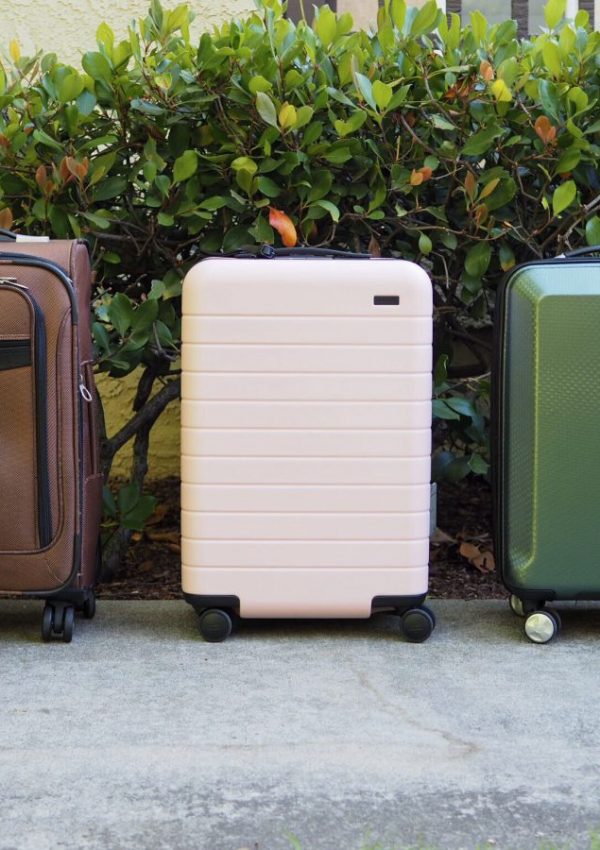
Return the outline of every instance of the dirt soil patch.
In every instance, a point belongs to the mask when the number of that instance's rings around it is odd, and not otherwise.
[[[501,598],[507,595],[493,568],[491,529],[491,494],[489,484],[476,478],[455,484],[441,484],[438,493],[438,530],[431,548],[430,592],[433,597],[470,599]],[[102,598],[125,599],[181,599],[180,569],[179,480],[167,479],[151,484],[148,488],[158,500],[157,509],[144,533],[135,536],[125,562],[114,577],[99,586],[98,593]]]

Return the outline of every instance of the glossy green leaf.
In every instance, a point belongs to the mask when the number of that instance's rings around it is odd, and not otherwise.
[[[329,212],[333,221],[338,222],[340,218],[340,213],[339,209],[336,205],[329,201],[324,199],[320,199],[315,202],[316,206],[318,206]]]
[[[556,188],[552,197],[552,206],[554,215],[558,215],[567,209],[575,201],[577,193],[577,185],[573,180],[569,180]]]
[[[278,127],[277,113],[273,102],[269,96],[263,91],[258,91],[256,98],[256,106],[259,114],[266,123],[274,127]]]
[[[82,60],[82,65],[84,69],[94,80],[110,82],[112,75],[112,71],[109,62],[101,53],[92,51],[84,54]]]
[[[108,310],[108,317],[111,323],[117,332],[121,337],[125,337],[132,325],[134,320],[134,309],[130,299],[121,293],[116,293],[110,303]]]
[[[418,244],[419,250],[422,254],[426,255],[430,254],[433,249],[433,245],[432,241],[428,235],[422,232],[419,237]]]
[[[281,192],[279,187],[271,178],[264,176],[259,176],[257,179],[257,186],[259,191],[268,198],[276,198]]]
[[[255,75],[249,82],[248,86],[249,90],[252,94],[256,94],[260,92],[266,92],[272,89],[272,83],[265,78],[261,75]]]
[[[468,156],[478,156],[489,151],[496,139],[502,135],[503,131],[499,126],[493,124],[472,135],[462,149],[462,154]]]
[[[585,230],[586,241],[588,246],[596,246],[600,245],[600,218],[597,216],[593,216],[586,221]]]
[[[393,94],[393,90],[391,86],[376,79],[372,86],[372,95],[377,107],[381,110],[385,110],[391,100]]]
[[[337,31],[336,15],[330,10],[328,6],[322,6],[319,10],[318,14],[315,19],[314,28],[319,38],[325,47],[328,47],[335,38]]]
[[[481,278],[486,272],[489,266],[492,252],[491,247],[488,242],[480,242],[469,249],[466,256],[465,263],[465,269],[470,276],[477,279]]]
[[[61,102],[66,103],[79,97],[84,88],[84,84],[83,80],[79,74],[73,72],[64,74],[56,81],[56,87],[58,98]]]
[[[551,41],[548,41],[544,44],[542,52],[545,65],[550,71],[554,77],[559,78],[562,73],[562,65],[560,49],[556,43]]]
[[[195,150],[188,149],[180,156],[175,161],[173,171],[173,178],[175,183],[180,183],[190,178],[196,171],[198,167],[198,156]]]
[[[373,93],[373,86],[369,78],[363,74],[357,72],[355,75],[355,79],[357,87],[360,93],[369,106],[373,109],[376,109],[377,105]]]
[[[439,17],[440,13],[436,0],[428,0],[418,11],[412,21],[410,28],[410,34],[413,39],[432,31],[435,27]]]
[[[544,7],[544,16],[547,27],[553,29],[558,25],[565,15],[566,9],[566,0],[548,0],[548,2]]]

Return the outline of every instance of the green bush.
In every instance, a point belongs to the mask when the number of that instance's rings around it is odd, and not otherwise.
[[[385,0],[374,32],[353,31],[352,18],[320,7],[312,25],[286,20],[280,0],[263,0],[245,21],[231,21],[196,41],[189,36],[190,10],[184,5],[167,12],[154,0],[149,14],[119,43],[106,23],[98,28],[98,49],[83,55],[81,70],[62,63],[54,54],[22,59],[14,42],[0,77],[0,225],[61,237],[84,236],[91,242],[98,279],[94,309],[99,368],[117,378],[143,366],[131,422],[104,442],[104,462],[108,473],[115,451],[131,438],[136,442],[132,485],[141,490],[146,470],[149,429],[178,391],[181,278],[202,255],[281,239],[271,224],[278,209],[294,223],[301,244],[334,246],[414,259],[429,269],[435,286],[438,440],[442,457],[438,465],[453,477],[485,470],[488,342],[479,331],[489,325],[497,281],[515,262],[552,255],[583,243],[600,243],[599,104],[600,33],[590,31],[587,14],[580,10],[574,22],[563,19],[565,0],[551,0],[546,7],[547,32],[520,42],[513,21],[491,27],[477,11],[463,29],[456,14],[448,21],[431,0],[422,9],[407,8],[403,0]],[[457,344],[472,346],[482,378],[458,371],[452,360]]]

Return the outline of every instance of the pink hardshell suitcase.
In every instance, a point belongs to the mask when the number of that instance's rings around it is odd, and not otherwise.
[[[427,593],[430,509],[432,289],[428,275],[414,263],[327,252],[322,257],[312,249],[270,251],[266,256],[205,259],[189,271],[183,290],[182,467],[182,580],[184,595],[200,615],[200,631],[207,641],[223,641],[231,632],[233,618],[366,618],[380,609],[399,613],[408,640],[424,641],[434,628],[433,613],[422,605]]]

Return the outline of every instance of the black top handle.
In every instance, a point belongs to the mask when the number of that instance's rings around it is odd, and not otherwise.
[[[0,228],[0,241],[7,241],[12,242],[17,240],[17,235],[11,231],[4,228]]]
[[[265,244],[256,250],[250,248],[246,249],[241,249],[223,254],[214,254],[209,256],[227,256],[239,258],[270,259],[275,259],[279,257],[330,258],[358,259],[365,260],[372,259],[371,255],[367,253],[356,253],[330,248],[308,247],[278,248],[268,244]]]
[[[330,248],[306,247],[282,248],[275,248],[269,245],[265,245],[260,248],[259,254],[267,258],[274,257],[328,257],[352,259],[372,259],[371,255],[367,253],[361,253],[351,252]]]
[[[571,258],[579,256],[591,256],[600,254],[600,245],[594,245],[596,246],[585,247],[581,248],[571,251],[565,253],[564,256],[566,258]]]

